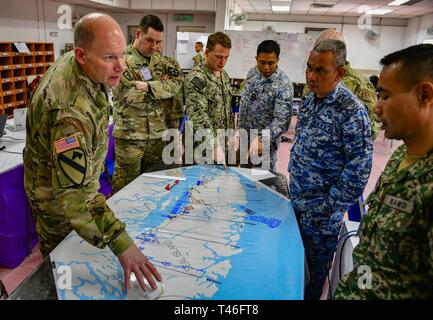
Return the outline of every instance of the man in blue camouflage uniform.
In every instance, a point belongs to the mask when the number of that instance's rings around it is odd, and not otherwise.
[[[339,299],[433,299],[433,44],[423,44],[410,47],[388,55],[380,61],[383,67],[378,84],[379,100],[375,108],[375,112],[382,122],[382,127],[385,131],[385,137],[389,139],[400,139],[405,142],[395,151],[379,179],[375,189],[368,199],[369,211],[363,220],[359,243],[353,253],[354,268],[352,272],[344,276],[338,285],[335,297]],[[360,272],[361,267],[366,271]]]
[[[240,105],[240,123],[239,127],[246,130],[255,129],[259,129],[259,136],[256,141],[252,141],[250,148],[250,153],[259,153],[254,148],[261,149],[260,131],[264,129],[269,129],[271,138],[270,151],[270,170],[276,172],[277,153],[281,134],[287,131],[289,127],[292,115],[293,93],[293,86],[288,77],[278,66],[280,50],[278,43],[272,40],[266,40],[258,45],[256,59],[257,65],[248,72],[249,77],[247,78],[245,88],[242,93]]]
[[[362,194],[369,177],[372,163],[372,146],[370,122],[367,108],[340,81],[344,74],[344,65],[346,57],[346,48],[343,42],[336,40],[324,40],[317,44],[310,54],[307,65],[306,79],[310,92],[303,99],[296,129],[296,134],[289,163],[291,200],[298,218],[309,267],[310,279],[305,291],[305,299],[320,299],[328,268],[336,248],[338,236],[344,213],[353,202]]]

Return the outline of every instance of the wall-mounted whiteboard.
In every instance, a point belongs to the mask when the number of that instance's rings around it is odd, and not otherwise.
[[[279,67],[286,72],[292,82],[296,82],[305,83],[305,71],[309,53],[314,45],[313,40],[308,36],[304,34],[290,33],[269,33],[254,31],[226,31],[232,42],[232,47],[228,61],[225,68],[231,78],[245,78],[250,68],[256,65],[255,59],[257,52],[257,48],[260,43],[265,40],[273,40],[279,43],[281,50],[280,54]]]
[[[196,55],[195,48],[195,42],[199,41],[203,43],[205,51],[208,36],[211,34],[209,33],[181,32],[177,32],[176,51],[176,59],[179,63],[182,69],[192,69],[194,64],[192,58]]]

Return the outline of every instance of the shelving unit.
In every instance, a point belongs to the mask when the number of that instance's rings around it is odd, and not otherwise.
[[[0,42],[0,115],[5,114],[11,115],[16,108],[26,107],[29,92],[27,80],[29,76],[43,75],[45,72],[54,61],[54,52],[53,43],[25,42],[30,52],[31,53],[19,53],[13,42]]]

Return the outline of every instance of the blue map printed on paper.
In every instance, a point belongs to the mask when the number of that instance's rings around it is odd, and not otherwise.
[[[227,172],[216,166],[193,166],[179,169],[162,171],[158,174],[182,176],[187,179],[173,184],[170,190],[165,189],[172,180],[141,176],[108,200],[108,204],[118,218],[126,223],[127,230],[139,248],[155,266],[164,278],[157,295],[142,295],[144,299],[302,299],[304,283],[304,250],[292,206],[288,200],[262,184],[251,180],[231,168]],[[90,245],[73,232],[50,254],[57,268],[53,270],[59,299],[137,299],[142,292],[126,292],[123,288],[123,271],[117,259],[108,248],[101,250]],[[58,272],[60,266],[71,266],[72,285],[70,289],[64,286],[62,274]]]

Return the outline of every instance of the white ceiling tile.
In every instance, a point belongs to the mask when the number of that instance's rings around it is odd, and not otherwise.
[[[156,9],[156,10],[160,9],[164,10],[165,9],[173,9],[173,0],[160,0],[156,1],[152,1],[152,9]]]
[[[312,8],[308,11],[311,12],[325,12],[329,10],[329,8]]]
[[[354,4],[350,4],[346,3],[346,4],[341,3],[339,4],[338,4],[332,7],[333,11],[334,9],[337,10],[347,10],[345,11],[352,9],[358,5]]]
[[[216,9],[216,5],[215,0],[198,0],[200,1],[196,1],[196,9],[198,10],[215,11]]]
[[[131,0],[131,9],[152,9],[152,5],[151,0]]]
[[[308,10],[290,10],[290,14],[307,14]]]
[[[311,5],[312,4],[306,3],[299,3],[297,4],[293,4],[292,3],[291,8],[296,9],[309,9]]]
[[[175,10],[195,10],[195,2],[188,0],[177,0],[173,2],[173,6]]]

